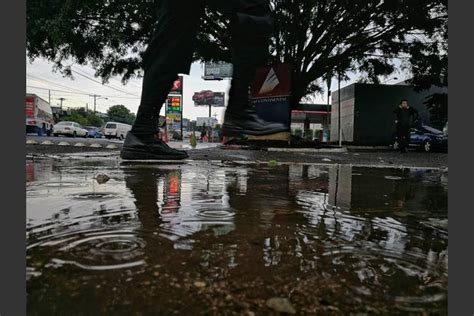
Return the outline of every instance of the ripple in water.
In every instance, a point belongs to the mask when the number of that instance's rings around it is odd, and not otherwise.
[[[72,265],[85,270],[112,270],[136,267],[144,264],[143,256],[144,252],[145,242],[132,231],[126,230],[94,231],[69,232],[71,233],[50,236],[28,246],[28,253],[33,255],[35,251],[44,251],[48,246],[49,257],[53,259],[46,267],[60,267],[64,265]]]

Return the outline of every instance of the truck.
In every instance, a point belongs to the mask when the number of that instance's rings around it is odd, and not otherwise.
[[[52,110],[50,104],[35,94],[26,94],[26,133],[34,133],[40,136],[47,135],[51,135],[54,123],[54,118]]]

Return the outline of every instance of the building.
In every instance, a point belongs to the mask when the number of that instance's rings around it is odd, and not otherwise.
[[[209,127],[210,125],[213,129],[218,123],[218,120],[214,117],[198,117],[196,121],[196,126],[199,127],[205,126]]]
[[[312,138],[316,137],[316,131],[329,130],[330,118],[330,113],[331,106],[327,104],[299,104],[296,109],[292,110],[291,121],[291,129],[302,129],[304,138],[308,136]],[[308,130],[313,135],[306,135]],[[322,132],[318,134],[322,136]]]
[[[430,125],[430,114],[424,103],[428,97],[435,93],[447,93],[447,88],[434,87],[428,90],[419,92],[415,91],[414,87],[406,84],[388,85],[380,85],[355,83],[341,89],[340,93],[341,99],[340,105],[341,137],[342,142],[357,145],[387,145],[392,143],[395,131],[395,119],[393,111],[399,104],[401,99],[407,99],[410,106],[418,110],[423,124]],[[339,92],[335,90],[332,95],[330,142],[339,142],[339,99],[338,101]]]

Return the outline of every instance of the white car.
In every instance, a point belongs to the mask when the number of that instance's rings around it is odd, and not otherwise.
[[[77,136],[82,137],[87,137],[89,132],[85,129],[79,124],[75,122],[69,121],[62,121],[54,125],[53,130],[53,135],[56,136],[63,135],[75,137]]]

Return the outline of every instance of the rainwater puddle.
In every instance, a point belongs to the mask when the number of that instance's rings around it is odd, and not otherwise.
[[[292,165],[258,169],[248,166],[221,166],[203,163],[178,165],[120,164],[114,161],[41,161],[27,163],[27,282],[29,314],[175,314],[186,315],[254,312],[258,314],[269,314],[265,302],[271,297],[287,297],[299,314],[347,315],[360,313],[391,314],[447,314],[448,255],[447,212],[447,174],[429,170],[374,169],[345,166],[312,166]],[[105,174],[112,180],[98,184],[96,174]]]

